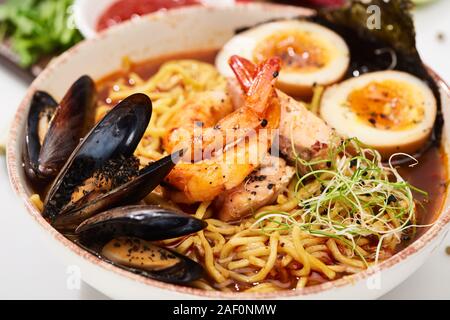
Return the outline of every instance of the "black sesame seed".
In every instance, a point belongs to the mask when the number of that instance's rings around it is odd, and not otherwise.
[[[387,200],[387,203],[390,204],[393,202],[395,202],[393,203],[397,202],[397,198],[393,195],[392,194],[390,195],[389,196]]]

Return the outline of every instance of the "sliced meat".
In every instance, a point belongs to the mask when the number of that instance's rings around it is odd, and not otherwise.
[[[304,104],[285,94],[278,90],[278,95],[282,109],[280,126],[279,147],[281,153],[286,156],[288,160],[295,161],[296,155],[301,159],[308,161],[312,159],[317,159],[326,156],[327,147],[332,143],[334,135],[334,131],[320,118],[308,110]]]
[[[251,214],[256,210],[275,201],[277,197],[287,186],[295,173],[295,169],[287,165],[283,159],[268,155],[264,159],[260,168],[249,175],[245,182],[234,188],[223,193],[214,200],[214,205],[218,212],[218,218],[223,221],[232,221],[239,220]]]

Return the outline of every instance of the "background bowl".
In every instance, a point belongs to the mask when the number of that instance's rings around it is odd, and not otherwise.
[[[90,0],[75,0],[74,5],[74,15],[75,23],[77,27],[85,38],[89,39],[95,37],[98,33],[96,29],[98,19],[105,10],[110,6],[118,0],[98,0],[94,1]],[[234,5],[235,1],[233,0],[202,0],[203,4],[209,6],[214,6],[219,7],[230,6]]]
[[[75,0],[73,8],[75,24],[80,31],[83,36],[88,39],[95,37],[97,33],[96,28],[97,23],[98,19],[103,12],[112,4],[118,0],[98,0],[94,1],[90,0]]]
[[[194,7],[175,10],[164,14],[154,14],[114,27],[95,38],[84,42],[65,53],[53,61],[32,84],[17,111],[11,128],[7,150],[7,161],[11,184],[24,203],[28,212],[42,228],[42,233],[46,236],[48,249],[63,259],[66,264],[80,267],[82,279],[108,296],[115,298],[151,299],[204,298],[286,298],[297,299],[301,298],[368,299],[379,297],[403,281],[419,267],[443,238],[448,230],[450,220],[449,199],[447,194],[443,211],[434,225],[419,239],[404,250],[373,268],[345,278],[296,291],[287,291],[271,293],[245,294],[210,292],[162,283],[133,274],[106,263],[93,256],[68,240],[46,222],[28,199],[32,191],[27,184],[22,167],[21,158],[25,121],[31,96],[37,89],[49,91],[56,99],[60,99],[71,83],[83,74],[88,74],[96,80],[120,68],[124,55],[135,61],[139,61],[163,55],[208,49],[219,48],[234,34],[235,29],[271,19],[311,14],[309,10],[293,7],[264,4],[249,4],[231,7],[214,8]],[[438,80],[442,93],[445,122],[450,124],[450,90],[442,81]],[[445,124],[444,139],[448,141],[449,133],[448,126]]]

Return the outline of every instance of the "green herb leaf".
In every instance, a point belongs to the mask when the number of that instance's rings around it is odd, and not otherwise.
[[[0,41],[7,37],[11,42],[12,48],[18,55],[20,59],[20,64],[24,67],[28,67],[46,55],[57,54],[67,49],[82,39],[81,34],[69,23],[71,12],[70,8],[72,4],[73,0],[7,0],[4,4],[0,5]]]

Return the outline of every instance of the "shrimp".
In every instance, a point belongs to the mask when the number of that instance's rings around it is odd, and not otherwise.
[[[179,191],[171,191],[171,199],[177,203],[185,203],[189,204],[202,201],[211,201],[225,191],[230,190],[241,184],[260,164],[267,154],[267,142],[259,136],[254,135],[252,141],[245,143],[239,143],[221,154],[215,157],[194,163],[180,162],[175,166],[166,178],[166,182]]]
[[[230,114],[233,110],[233,106],[228,95],[224,92],[220,91],[209,91],[198,93],[185,102],[180,111],[175,113],[168,121],[165,126],[168,132],[161,141],[166,152],[171,153],[177,149],[183,149],[183,142],[189,141],[193,141],[194,136],[197,128],[210,127],[214,126],[219,120]]]
[[[303,103],[299,102],[280,91],[276,90],[281,108],[281,117],[279,129],[279,149],[289,161],[294,162],[297,157],[309,161],[312,159],[319,159],[327,156],[327,149],[330,144],[338,140],[333,131],[323,120],[308,110]],[[251,90],[250,83],[254,79],[257,66],[247,59],[236,56],[230,58],[229,63],[235,74],[241,88],[241,92],[247,93]],[[231,80],[228,86],[234,86],[235,95],[239,90]],[[237,97],[232,97],[232,100],[237,101]]]
[[[213,200],[223,191],[232,189],[242,183],[249,174],[258,167],[271,145],[273,134],[270,129],[277,129],[280,121],[280,106],[274,86],[280,67],[280,60],[276,58],[271,58],[255,68],[255,75],[250,84],[243,106],[219,120],[213,127],[202,128],[199,134],[188,135],[189,140],[183,141],[181,147],[192,150],[186,153],[189,158],[177,164],[166,178],[166,182],[176,189],[172,194],[172,198],[175,202],[190,203]],[[201,158],[196,157],[199,151]]]

